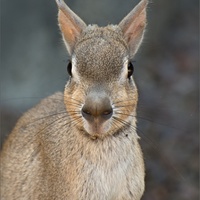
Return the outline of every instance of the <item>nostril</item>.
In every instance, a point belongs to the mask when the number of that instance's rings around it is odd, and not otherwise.
[[[92,114],[89,110],[84,107],[82,109],[82,114],[87,115],[92,115]]]
[[[83,117],[87,120],[91,120],[92,118],[92,113],[83,107],[81,111]]]
[[[105,108],[103,109],[98,109],[92,110],[94,109],[89,110],[88,107],[84,106],[83,107],[81,111],[82,115],[86,120],[90,120],[94,118],[99,118],[99,117],[105,120],[107,120],[111,118],[113,113],[113,111],[112,107],[109,108],[105,110]]]
[[[107,120],[107,119],[111,118],[113,113],[113,109],[111,108],[108,110],[107,110],[102,113],[102,117]]]
[[[112,113],[112,109],[108,110],[107,110],[103,112],[103,115],[108,115]]]
[[[91,112],[87,110],[82,110],[83,113],[89,115],[91,115]]]
[[[113,110],[112,106],[110,102],[110,99],[106,96],[105,98],[104,96],[102,97],[97,95],[95,96],[87,96],[85,103],[82,108],[81,113],[84,118],[89,121],[97,120],[98,121],[102,121],[102,122],[111,118],[113,114]]]

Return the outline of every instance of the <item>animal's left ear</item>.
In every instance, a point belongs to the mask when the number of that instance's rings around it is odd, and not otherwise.
[[[148,0],[141,0],[139,4],[119,23],[119,26],[122,30],[124,37],[129,47],[130,55],[131,59],[134,56],[140,46],[143,39],[145,29],[146,25],[146,9],[148,2]]]

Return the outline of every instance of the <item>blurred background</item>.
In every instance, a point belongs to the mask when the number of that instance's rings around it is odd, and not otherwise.
[[[144,154],[146,166],[146,190],[142,200],[197,200],[199,196],[199,116],[199,72],[199,0],[154,0],[149,3],[148,10],[148,24],[144,42],[139,52],[135,58],[135,79],[139,89],[140,101],[138,108],[138,133],[141,138],[141,143]],[[1,95],[1,144],[3,142],[22,113],[45,97],[57,91],[63,91],[67,78],[66,66],[68,58],[57,24],[57,7],[54,0],[8,0],[1,0],[1,69],[0,73]],[[67,4],[88,24],[96,23],[102,26],[113,23],[117,24],[137,4],[139,0],[66,0]]]

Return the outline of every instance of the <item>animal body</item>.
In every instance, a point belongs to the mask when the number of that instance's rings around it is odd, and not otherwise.
[[[67,67],[70,78],[63,93],[59,92],[43,100],[37,105],[24,114],[19,120],[3,146],[1,153],[1,200],[12,200],[16,199],[25,200],[39,199],[44,200],[140,200],[144,190],[144,169],[143,156],[138,141],[139,137],[136,132],[136,110],[138,98],[138,93],[133,77],[133,66],[131,62],[142,41],[146,23],[146,12],[147,0],[141,0],[137,6],[117,25],[111,25],[104,27],[93,25],[88,26],[61,0],[56,0],[59,9],[58,20],[63,39],[71,59]]]

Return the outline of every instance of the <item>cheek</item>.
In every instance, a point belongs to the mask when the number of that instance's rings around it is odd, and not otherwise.
[[[120,103],[120,105],[125,104],[127,101],[130,102],[134,103],[137,99],[138,98],[138,94],[137,89],[134,83],[135,82],[131,82],[129,85],[129,83],[122,85],[115,86],[110,90],[112,91],[111,94],[112,97],[111,98],[113,101],[113,103]]]
[[[66,109],[70,117],[74,120],[80,120],[81,122],[81,116],[82,118],[81,112],[81,108],[82,110],[84,96],[81,89],[75,85],[67,85],[64,92],[64,101]]]
[[[116,117],[124,121],[128,121],[126,120],[131,117],[135,117],[137,104],[138,100],[138,95],[136,87],[131,86],[131,88],[129,85],[125,87],[122,87],[118,90],[113,92],[114,96],[113,97],[113,101],[114,113],[115,117]]]

